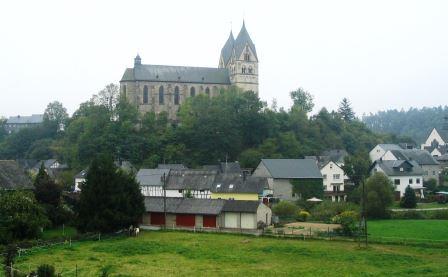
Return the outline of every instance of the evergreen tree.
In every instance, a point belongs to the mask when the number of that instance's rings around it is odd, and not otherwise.
[[[347,98],[343,98],[339,106],[338,112],[342,117],[345,121],[351,121],[355,119],[355,114],[351,106],[351,104]]]
[[[51,205],[55,207],[59,206],[61,204],[61,200],[62,188],[54,182],[45,170],[43,163],[42,163],[34,182],[34,193],[37,201],[42,204],[47,204]]]
[[[408,185],[405,190],[405,192],[404,196],[401,200],[400,203],[400,207],[407,208],[416,208],[417,204],[417,201],[415,193],[413,189]]]
[[[137,226],[145,210],[143,199],[140,189],[135,177],[119,169],[115,166],[111,157],[102,155],[93,160],[90,166],[86,177],[86,181],[81,192],[79,204],[78,229],[82,231],[90,231],[111,232],[126,228],[132,225]]]

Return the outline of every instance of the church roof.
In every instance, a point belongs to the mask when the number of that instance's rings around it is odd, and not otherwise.
[[[181,66],[153,65],[144,64],[140,65],[137,65],[133,68],[127,68],[120,82],[127,81],[142,81],[165,82],[190,83],[222,84],[230,85],[229,73],[227,69],[223,68],[190,67]]]
[[[234,52],[236,57],[240,57],[245,48],[248,44],[254,54],[256,59],[258,59],[255,46],[251,39],[243,21],[242,27],[236,39],[234,39],[232,31],[229,36],[226,42],[221,51],[221,55],[223,59],[225,65],[228,63]]]
[[[249,34],[245,26],[245,24],[243,20],[243,24],[241,29],[235,41],[235,53],[237,57],[241,56],[242,53],[247,43],[249,46],[254,54],[256,59],[258,60],[258,59],[255,46],[251,39]]]

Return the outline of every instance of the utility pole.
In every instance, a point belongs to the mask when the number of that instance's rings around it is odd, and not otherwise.
[[[368,239],[367,224],[367,220],[366,203],[365,186],[365,182],[363,179],[362,182],[362,218],[364,225],[365,247],[366,246],[367,248],[368,244]]]
[[[164,173],[163,176],[163,203],[164,219],[164,227],[166,230],[166,173]]]

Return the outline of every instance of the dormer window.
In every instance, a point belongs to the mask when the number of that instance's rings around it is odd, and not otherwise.
[[[400,172],[403,172],[404,170],[404,168],[402,167],[400,167]]]
[[[221,186],[221,184],[217,184],[216,187],[216,188],[220,188]]]
[[[233,189],[234,185],[232,184],[230,184],[229,187],[229,189]]]

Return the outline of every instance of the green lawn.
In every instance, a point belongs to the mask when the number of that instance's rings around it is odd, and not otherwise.
[[[29,268],[35,268],[38,264],[47,263],[54,265],[58,272],[62,272],[64,276],[74,276],[76,264],[78,268],[78,276],[98,276],[104,268],[113,276],[214,276],[218,275],[245,276],[275,276],[279,275],[296,276],[395,276],[445,276],[448,271],[448,248],[431,248],[389,245],[372,245],[366,249],[359,249],[356,243],[336,241],[308,241],[268,238],[222,234],[188,233],[180,232],[143,232],[138,238],[120,238],[91,242],[74,243],[72,247],[67,245],[44,249],[23,255],[19,258],[17,264],[19,268],[25,271]]]
[[[57,228],[45,230],[44,231],[42,235],[42,239],[45,240],[51,240],[55,239],[64,238],[74,237],[77,233],[76,229],[72,227],[64,227],[66,228],[61,227],[57,227]]]
[[[396,238],[398,240],[402,239],[417,240],[431,240],[444,241],[448,242],[448,220],[377,220],[368,222],[368,232],[373,238],[377,237]]]
[[[434,208],[448,208],[448,203],[442,204],[436,202],[433,202],[429,203],[417,203],[417,209]],[[402,209],[404,208],[400,207],[400,203],[399,201],[395,201],[392,206],[393,209]]]

